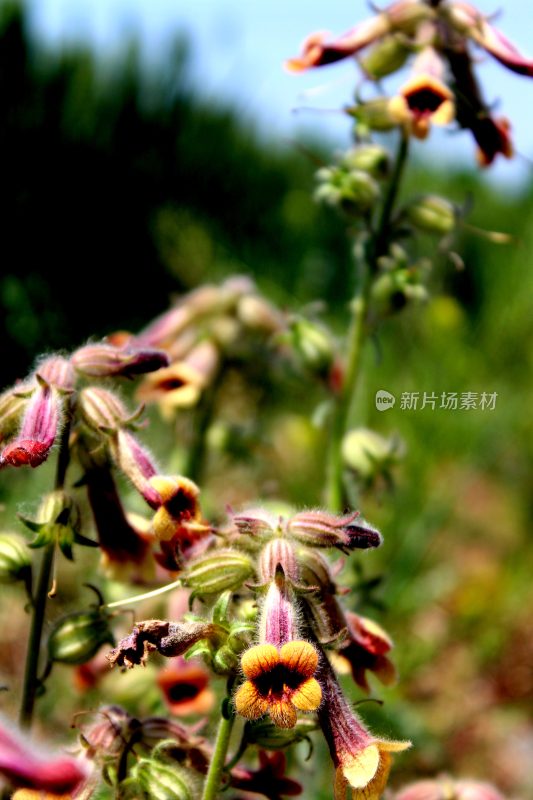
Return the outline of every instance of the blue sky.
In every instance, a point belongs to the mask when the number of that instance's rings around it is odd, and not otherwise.
[[[145,0],[27,0],[33,30],[54,48],[71,41],[88,41],[105,58],[118,51],[134,36],[140,39],[145,60],[164,64],[164,55],[177,32],[187,31],[193,43],[193,72],[198,85],[206,96],[230,101],[247,118],[256,122],[260,130],[286,140],[299,128],[312,128],[342,145],[348,141],[349,123],[336,109],[349,101],[356,73],[347,62],[297,76],[286,74],[281,66],[284,59],[298,53],[301,41],[309,32],[326,29],[338,35],[370,13],[367,3],[360,0],[336,0],[326,3],[321,0]],[[524,183],[533,180],[533,80],[513,75],[487,56],[480,59],[479,72],[488,102],[496,102],[498,112],[511,118],[516,149],[523,156],[506,163],[502,158],[491,171],[491,179]],[[533,39],[528,35],[532,28],[533,13],[522,0],[508,0],[497,26],[528,55],[533,56]],[[468,159],[473,156],[473,146],[466,132],[456,136],[443,133],[417,145],[421,153],[432,157],[437,149],[451,162]],[[478,7],[487,14],[495,10],[491,2],[480,0]]]

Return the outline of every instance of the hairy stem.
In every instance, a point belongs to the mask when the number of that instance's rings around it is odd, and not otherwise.
[[[196,483],[200,483],[203,477],[206,458],[206,436],[213,418],[218,392],[222,377],[222,369],[219,369],[211,385],[205,389],[195,410],[192,428],[194,432],[194,438],[188,451],[183,473]]]
[[[221,781],[224,769],[230,739],[235,717],[233,712],[229,698],[225,698],[222,704],[222,711],[212,758],[206,778],[202,796],[202,800],[216,800],[221,789]]]
[[[36,697],[40,682],[38,678],[39,660],[41,648],[41,642],[48,596],[55,555],[56,543],[51,541],[43,549],[37,585],[33,599],[31,624],[27,651],[19,721],[22,728],[27,729],[31,727]],[[55,483],[55,490],[63,489],[69,458],[70,414],[67,409],[67,418],[60,438]]]
[[[388,250],[391,219],[408,153],[408,137],[404,134],[401,138],[394,168],[390,179],[377,224],[365,249],[364,257],[360,258],[357,263],[359,272],[356,293],[350,304],[352,316],[345,346],[346,355],[346,366],[342,387],[338,396],[332,422],[327,467],[327,504],[329,509],[335,512],[343,512],[345,503],[345,492],[343,476],[342,441],[348,428],[350,413],[357,389],[361,372],[362,356],[367,335],[366,323],[373,279],[377,269],[377,259]]]

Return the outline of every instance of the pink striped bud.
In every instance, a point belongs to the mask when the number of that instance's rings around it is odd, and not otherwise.
[[[261,553],[259,560],[259,576],[261,583],[265,584],[274,580],[279,567],[281,567],[286,578],[292,583],[297,583],[299,578],[299,571],[293,547],[286,538],[276,537],[267,543]]]
[[[342,550],[377,548],[382,542],[381,534],[360,517],[358,511],[342,516],[335,515],[325,511],[313,510],[298,513],[289,522],[287,528],[289,534],[303,544],[316,547],[336,547]]]
[[[17,467],[29,465],[34,468],[42,464],[47,458],[56,438],[60,419],[60,398],[57,392],[47,383],[38,377],[39,385],[26,406],[20,430],[16,438],[4,448],[0,455],[0,467],[9,465]]]
[[[138,417],[142,409],[140,409],[133,414],[130,413],[117,395],[105,389],[91,386],[84,389],[78,395],[78,408],[82,418],[87,425],[94,430],[100,432],[104,431],[110,433],[128,425]]]
[[[121,376],[131,378],[137,375],[155,371],[169,365],[168,356],[163,351],[149,348],[139,348],[130,346],[120,347],[102,343],[84,346],[74,353],[71,360],[74,367],[77,371],[86,376],[100,378]]]
[[[110,454],[117,467],[127,476],[137,490],[152,508],[157,509],[162,505],[162,499],[160,493],[151,485],[150,480],[159,473],[150,454],[129,431],[117,430],[113,435],[109,437],[108,446]]]
[[[71,392],[74,388],[74,384],[75,378],[73,369],[69,360],[61,356],[51,356],[40,363],[35,373],[53,387],[64,392]]]

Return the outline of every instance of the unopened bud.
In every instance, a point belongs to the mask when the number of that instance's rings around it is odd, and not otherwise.
[[[20,429],[16,438],[6,445],[0,455],[0,466],[10,465],[16,467],[29,465],[34,468],[41,465],[48,457],[57,435],[62,407],[60,395],[58,391],[37,375],[38,385],[24,409]]]
[[[411,50],[406,44],[405,36],[391,35],[384,38],[378,43],[364,56],[359,59],[359,63],[364,72],[373,80],[378,80],[387,76],[402,68],[411,52]]]
[[[348,432],[343,439],[342,448],[342,453],[345,464],[359,475],[363,480],[370,480],[379,474],[384,472],[397,463],[403,453],[402,443],[398,439],[392,438],[388,439],[371,430],[364,428],[359,428]]]
[[[365,144],[357,147],[349,151],[343,158],[343,163],[348,169],[361,170],[370,174],[374,177],[379,178],[386,177],[389,167],[389,154],[384,148],[376,144]]]
[[[131,772],[131,779],[128,779],[127,783],[133,780],[137,787],[134,791],[139,793],[130,795],[132,799],[142,796],[154,800],[191,800],[199,795],[195,791],[198,787],[193,773],[184,769],[168,760],[164,760],[157,758],[140,758]]]
[[[213,668],[216,673],[221,674],[234,674],[239,670],[240,658],[227,644],[218,649],[213,658]]]
[[[362,519],[357,511],[341,517],[322,510],[312,510],[298,513],[288,522],[288,533],[298,541],[308,546],[319,547],[336,547],[342,550],[347,549],[366,549],[380,546],[382,542],[381,534]]]
[[[31,580],[31,560],[26,546],[24,542],[16,536],[8,534],[0,534],[0,584],[7,584],[25,580],[27,586]]]
[[[239,534],[259,540],[265,540],[273,536],[278,526],[278,519],[271,513],[267,510],[259,508],[257,509],[247,509],[232,515],[232,521]]]
[[[130,414],[118,396],[112,392],[98,387],[87,387],[80,392],[78,398],[78,406],[82,419],[92,429],[99,432],[103,431],[110,432],[118,430],[130,423],[137,415]]]
[[[262,584],[266,584],[275,579],[276,573],[280,566],[286,578],[295,584],[298,580],[299,574],[298,566],[293,546],[286,538],[276,537],[266,544],[260,555],[259,562],[259,577]]]
[[[302,583],[307,586],[315,586],[323,593],[335,594],[336,589],[335,584],[328,564],[326,560],[317,550],[304,547],[298,551],[298,562]]]
[[[187,570],[182,579],[185,586],[192,589],[195,595],[200,597],[217,594],[229,590],[235,590],[241,587],[254,573],[254,565],[250,557],[241,552],[227,549],[223,549],[207,554],[187,565]]]
[[[259,747],[269,750],[282,750],[292,745],[305,740],[309,740],[309,735],[318,728],[317,723],[313,720],[300,718],[297,722],[295,726],[291,728],[282,728],[269,721],[263,720],[253,723],[247,722],[245,728],[246,741]]]
[[[416,227],[424,231],[440,235],[444,235],[453,230],[456,224],[457,215],[453,204],[441,197],[434,195],[427,195],[420,198],[408,206],[405,211],[408,220]]]
[[[356,127],[361,135],[369,131],[388,132],[398,127],[398,120],[391,114],[390,107],[390,99],[386,97],[378,97],[373,100],[350,107],[345,108],[345,112],[356,119]]]
[[[10,438],[16,432],[19,427],[33,387],[23,386],[16,386],[3,393],[0,397],[0,442]]]
[[[93,344],[81,348],[74,353],[71,360],[76,370],[86,376],[99,378],[123,376],[130,378],[137,375],[152,372],[167,366],[169,362],[168,357],[162,350],[147,348],[139,348],[128,346],[122,348],[107,344]]]
[[[48,639],[48,654],[50,662],[56,662],[77,665],[84,664],[94,656],[103,644],[107,643],[114,647],[115,642],[112,632],[109,626],[108,617],[97,608],[91,611],[69,614],[59,619],[52,630]]]
[[[151,481],[157,474],[157,470],[150,453],[141,444],[129,431],[119,430],[109,438],[108,443],[109,452],[116,465],[126,476],[131,481],[135,488],[152,508],[157,509],[161,506],[161,497],[159,491],[151,485]]]
[[[323,327],[302,317],[291,322],[289,329],[290,342],[297,355],[301,360],[305,367],[318,374],[326,374],[331,365],[334,354],[331,339]]]
[[[273,333],[280,330],[283,326],[283,321],[281,313],[270,303],[263,297],[254,294],[242,297],[238,304],[237,313],[239,320],[248,328],[269,333]]]
[[[379,276],[372,286],[372,297],[376,311],[384,316],[401,310],[410,302],[425,302],[428,298],[428,291],[420,282],[421,277],[420,270],[411,267],[406,269],[400,269],[388,272]]]
[[[46,359],[39,364],[36,373],[50,385],[59,390],[69,392],[73,391],[75,378],[73,369],[69,360],[61,356],[53,356]]]
[[[425,21],[435,19],[435,9],[428,4],[424,3],[414,2],[411,0],[398,0],[387,7],[383,12],[387,17],[392,30],[400,32],[408,36],[412,36],[416,34],[419,28]]]
[[[380,189],[378,184],[372,176],[362,170],[348,170],[339,168],[334,171],[331,181],[321,185],[315,194],[315,198],[331,205],[336,205],[346,212],[359,214],[368,211],[374,206],[380,195]]]

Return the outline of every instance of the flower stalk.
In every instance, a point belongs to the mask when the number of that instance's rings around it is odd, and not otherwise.
[[[377,259],[386,252],[391,219],[408,155],[408,135],[402,132],[395,164],[388,186],[376,228],[372,233],[363,257],[356,262],[359,271],[357,291],[350,305],[352,315],[350,327],[346,339],[347,358],[343,383],[335,406],[328,458],[326,503],[332,512],[343,512],[346,502],[343,478],[342,440],[348,429],[350,413],[358,387],[361,370],[363,353],[368,331],[366,325],[373,282],[377,269]]]
[[[209,767],[205,782],[202,796],[202,800],[216,800],[220,792],[227,754],[235,717],[232,709],[230,697],[226,697],[222,703],[220,720],[211,761]]]
[[[50,595],[50,583],[53,571],[56,546],[56,541],[51,541],[44,547],[36,589],[32,601],[32,617],[26,657],[24,679],[19,719],[20,727],[27,730],[31,728],[36,697],[40,684],[38,677],[39,661],[47,600]],[[59,441],[59,447],[54,488],[59,491],[64,487],[69,458],[70,414],[67,408],[64,424]]]

